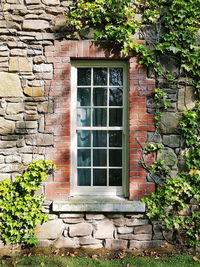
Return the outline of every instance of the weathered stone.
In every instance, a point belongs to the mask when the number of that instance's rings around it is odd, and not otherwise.
[[[24,111],[24,104],[22,103],[9,103],[7,104],[7,108],[6,110],[7,114],[12,115],[14,115],[20,113]]]
[[[134,227],[134,233],[137,234],[147,233],[149,233],[147,234],[152,233],[152,225],[145,225],[141,226],[138,226]]]
[[[9,173],[0,173],[0,181],[2,181],[8,178],[9,179],[11,179],[11,174]]]
[[[188,86],[185,88],[179,89],[178,96],[178,109],[179,111],[183,111],[187,109],[192,109],[194,107],[195,103],[194,88],[192,87],[188,87]]]
[[[38,106],[38,112],[43,113],[52,113],[53,111],[53,102],[51,101],[47,102],[39,103]]]
[[[146,219],[130,219],[129,221],[128,219],[126,225],[129,226],[134,226],[147,225],[148,224],[148,220]]]
[[[84,245],[86,246],[82,245],[81,247],[83,248],[90,249],[98,249],[103,248],[103,244],[97,244],[93,245]]]
[[[52,240],[44,239],[46,240],[39,239],[38,242],[38,247],[48,247],[52,245],[53,241]]]
[[[143,241],[132,240],[131,239],[130,244],[129,248],[131,249],[135,249],[133,248],[138,249],[151,248],[158,247],[164,244],[165,242],[163,240],[159,240]]]
[[[26,136],[26,144],[31,145],[42,146],[46,146],[53,145],[53,135],[49,134],[36,134],[38,135],[30,136]]]
[[[19,121],[16,123],[16,127],[18,128],[25,129],[32,129],[37,128],[38,124],[37,125],[37,121]]]
[[[15,165],[11,164],[12,165],[6,164],[0,164],[0,172],[8,173],[9,172],[18,172],[20,170],[20,166],[19,165]],[[0,149],[1,147],[1,142],[0,144]]]
[[[0,72],[0,97],[21,97],[23,96],[22,91],[20,80],[18,75],[9,73]]]
[[[65,237],[61,236],[60,238],[53,243],[53,246],[57,248],[78,248],[79,246],[78,240],[77,238],[73,238]]]
[[[149,234],[124,234],[118,235],[119,240],[120,239],[129,240],[142,240],[140,241],[150,240],[152,239],[152,235],[151,233]]]
[[[29,165],[33,160],[33,155],[31,154],[26,154],[22,155],[22,163],[25,165]]]
[[[38,121],[39,124],[38,131],[40,133],[45,131],[45,121],[44,116],[40,116],[39,120]]]
[[[55,6],[60,4],[60,1],[58,0],[42,0],[43,4],[47,5],[48,6]]]
[[[82,218],[85,216],[83,214],[75,213],[61,213],[59,216],[59,218],[65,219],[66,218]]]
[[[86,219],[89,220],[101,220],[105,218],[106,217],[102,214],[86,214]]]
[[[167,166],[175,166],[173,165],[177,164],[178,159],[177,158],[176,154],[174,152],[171,148],[166,148],[161,151],[159,152],[158,153],[157,159],[160,160],[164,160]]]
[[[38,120],[39,117],[36,113],[35,115],[25,114],[24,116],[24,120],[27,121],[27,120],[30,121],[34,120]]]
[[[43,56],[35,56],[33,60],[34,63],[37,64],[44,63],[45,61],[45,57]],[[40,83],[39,85],[41,85]],[[40,82],[40,81],[39,80],[39,82]]]
[[[7,56],[8,57],[9,56],[9,52],[7,51],[0,51],[0,56],[2,57],[6,57]],[[1,29],[1,31],[2,31],[2,30]]]
[[[157,233],[153,235],[153,240],[163,240],[164,238],[162,233]]]
[[[180,135],[164,135],[163,138],[163,144],[170,147],[175,148],[180,147]]]
[[[4,135],[9,134],[10,134],[14,133],[15,129],[15,123],[13,121],[5,120],[4,118],[0,117],[0,134]]]
[[[57,220],[53,220],[43,223],[45,224],[39,225],[37,226],[35,231],[36,235],[37,238],[42,239],[56,239],[60,237],[65,227],[65,224],[59,219],[55,219]]]
[[[11,57],[9,61],[9,71],[14,72],[12,71],[18,72],[16,71],[25,72],[31,72],[32,70],[30,63],[26,57]]]
[[[21,157],[16,155],[12,155],[10,156],[6,156],[5,161],[7,163],[21,163]]]
[[[24,89],[24,93],[29,96],[34,97],[40,97],[44,95],[44,88],[42,87],[27,87]]]
[[[59,30],[64,27],[65,27],[66,23],[66,19],[64,15],[59,15],[55,17],[53,21],[53,25],[54,25],[53,29],[55,30]]]
[[[90,236],[86,236],[84,237],[80,237],[79,240],[80,245],[90,245],[101,244],[102,242],[103,241],[94,238]]]
[[[51,33],[37,33],[35,38],[37,39],[35,40],[54,40],[55,38],[55,34]]]
[[[96,231],[94,233],[94,238],[104,239],[105,238],[113,238],[114,228],[113,222],[109,220],[106,220],[105,218],[105,220],[97,222],[96,227]]]
[[[0,155],[0,164],[4,163],[4,156],[2,155]]]
[[[0,62],[7,62],[8,61],[8,57],[0,57]]]
[[[26,56],[27,55],[27,51],[24,49],[13,49],[10,51],[10,55],[15,56]]]
[[[81,224],[70,225],[69,228],[69,235],[70,237],[81,236],[87,236],[92,234],[92,225],[91,225],[87,223],[79,223]]]
[[[126,223],[126,219],[123,217],[116,219],[113,220],[114,225],[119,227],[123,227]]]
[[[33,31],[42,30],[49,28],[49,22],[48,22],[45,20],[24,20],[22,25],[22,29],[27,30],[35,30]]]
[[[54,214],[50,214],[48,215],[49,219],[50,220],[54,220],[58,218],[58,215]]]
[[[39,0],[25,0],[25,1],[27,5],[32,4],[30,5],[37,4],[41,4],[41,1]]]
[[[173,113],[165,112],[167,113],[163,113],[163,115],[161,117],[161,125],[160,123],[161,132],[164,134],[170,134],[177,133],[178,131],[178,126],[180,121],[182,117],[183,116],[179,113]]]
[[[117,230],[118,233],[121,234],[126,234],[133,233],[133,227],[119,227]]]
[[[44,85],[44,81],[38,80],[34,80],[32,81],[28,81],[28,86],[31,87],[43,87]],[[39,57],[43,57],[41,56],[36,56]]]
[[[63,220],[64,223],[71,224],[81,223],[85,221],[84,220],[83,218],[67,218]]]
[[[124,240],[113,240],[107,239],[105,245],[105,246],[107,249],[118,250],[126,249],[128,244],[128,241]]]
[[[53,67],[52,64],[41,64],[37,65],[34,65],[33,70],[36,72],[52,72],[53,71]]]

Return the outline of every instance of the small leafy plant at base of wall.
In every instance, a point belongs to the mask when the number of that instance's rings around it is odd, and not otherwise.
[[[35,195],[39,188],[42,182],[46,179],[48,174],[52,173],[55,168],[55,166],[51,161],[47,160],[39,160],[37,161],[33,161],[23,173],[22,175],[16,177],[14,182],[9,181],[8,178],[0,182],[0,226],[1,240],[6,244],[24,244],[35,245],[37,244],[37,240],[34,235],[34,231],[37,224],[41,224],[49,219],[48,218],[47,214],[42,213],[42,204],[44,199],[44,195]]]

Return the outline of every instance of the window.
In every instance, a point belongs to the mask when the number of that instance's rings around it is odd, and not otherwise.
[[[126,99],[127,83],[126,79],[127,74],[125,62],[96,62],[77,61],[72,63],[72,111],[71,118],[72,140],[72,195],[125,195],[126,185],[127,162],[126,155],[126,129],[127,125],[126,118]]]

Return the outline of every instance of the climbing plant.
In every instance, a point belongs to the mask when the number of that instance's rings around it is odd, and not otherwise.
[[[17,244],[21,243],[24,244],[37,245],[37,238],[35,238],[35,229],[36,225],[41,224],[46,221],[48,218],[47,214],[42,213],[42,204],[44,199],[43,195],[39,194],[37,195],[35,194],[38,190],[42,182],[46,179],[48,174],[52,173],[55,168],[51,161],[47,160],[40,160],[36,161],[33,161],[23,173],[22,175],[16,177],[14,182],[9,181],[9,179],[4,179],[6,180],[0,182],[0,232],[1,240],[6,244]]]
[[[193,87],[196,98],[200,99],[200,52],[198,31],[200,27],[200,0],[138,0],[134,1],[130,0],[76,0],[69,6],[69,11],[66,15],[66,21],[68,28],[71,32],[80,32],[84,30],[93,29],[94,34],[93,39],[101,41],[109,41],[116,45],[126,54],[133,53],[137,54],[139,63],[144,65],[153,71],[156,80],[160,77],[171,83],[177,85],[182,82],[180,78],[185,77],[185,84]],[[200,119],[200,106],[198,100],[195,106],[192,110],[186,110],[183,114],[183,118],[180,123],[180,130],[183,140],[183,148],[186,152],[184,157],[185,161],[185,166],[176,178],[171,179],[170,175],[170,171],[163,160],[155,160],[152,165],[148,166],[145,161],[145,155],[153,153],[157,153],[162,150],[162,145],[152,142],[142,149],[141,164],[152,176],[156,175],[162,178],[159,182],[156,192],[144,200],[146,204],[149,218],[155,218],[162,221],[164,227],[183,233],[185,238],[183,242],[193,246],[199,244],[200,224],[199,210],[189,210],[190,203],[199,203],[200,193],[199,181],[200,179],[200,149],[199,145],[200,137],[199,131]],[[170,105],[167,100],[167,94],[157,87],[152,94],[154,101],[156,133],[158,131],[163,111],[168,109]],[[167,57],[175,63],[177,69],[171,69],[164,64],[162,59]],[[136,33],[143,37],[144,42],[136,42],[134,36]],[[187,216],[182,216],[184,210],[188,209]]]

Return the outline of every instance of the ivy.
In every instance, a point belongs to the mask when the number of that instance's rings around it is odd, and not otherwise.
[[[48,218],[47,214],[42,213],[42,203],[44,199],[43,195],[34,195],[38,190],[40,185],[55,168],[55,166],[48,160],[39,160],[31,163],[22,175],[16,177],[14,182],[9,181],[9,179],[4,179],[6,180],[0,182],[0,229],[1,237],[2,241],[6,244],[15,244],[20,243],[33,245],[37,245],[37,240],[35,237],[35,229],[36,225],[41,224],[46,221]]]

